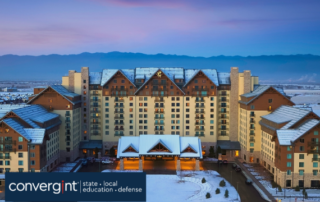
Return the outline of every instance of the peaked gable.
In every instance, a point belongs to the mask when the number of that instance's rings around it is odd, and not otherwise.
[[[172,151],[160,140],[158,141],[157,141],[155,145],[148,150],[148,154],[150,152],[167,152],[172,153]]]
[[[108,77],[103,84],[103,95],[106,96],[124,96],[133,95],[136,90],[136,86],[135,86],[134,82],[129,79],[128,78],[124,72],[120,70],[118,70],[111,75],[113,76]]]
[[[130,152],[138,153],[138,150],[134,148],[134,147],[131,143],[127,148],[123,150],[123,153]]]
[[[197,153],[195,150],[195,148],[194,150],[190,144],[183,150],[182,151],[181,153]]]
[[[193,77],[188,81],[186,83],[184,86],[184,92],[187,94],[185,95],[200,96],[215,96],[217,93],[217,87],[218,85],[201,70],[198,70]]]
[[[183,95],[185,94],[183,90],[168,76],[167,77],[166,73],[159,68],[154,73],[150,78],[143,83],[135,93],[135,95],[146,95],[148,94],[152,96],[156,96],[158,95],[152,92],[161,91],[163,91],[161,95],[168,96],[169,96],[169,93],[174,92],[172,96],[180,95],[180,92],[182,96]],[[154,80],[158,80],[158,84],[155,84]],[[160,83],[164,80],[167,81],[164,83]],[[174,86],[172,90],[170,86]],[[158,86],[158,90],[156,87],[153,86]]]

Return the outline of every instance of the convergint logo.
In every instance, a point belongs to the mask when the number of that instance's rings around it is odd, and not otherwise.
[[[65,183],[63,179],[61,182],[50,183],[46,182],[36,183],[27,182],[11,183],[8,186],[9,190],[12,192],[38,192],[36,191],[45,192],[53,192],[53,194],[63,194],[65,191],[76,192],[80,189],[75,188],[77,187],[75,186],[79,185],[79,182],[72,181],[74,182],[67,182]]]

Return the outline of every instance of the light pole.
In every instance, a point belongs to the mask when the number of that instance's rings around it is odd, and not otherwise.
[[[240,182],[237,182],[237,187],[238,199],[239,201],[239,196],[238,187],[238,183]]]

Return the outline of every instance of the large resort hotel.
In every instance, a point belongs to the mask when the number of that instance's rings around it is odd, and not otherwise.
[[[239,72],[238,68],[232,67],[230,72],[219,72],[215,69],[188,69],[176,67],[168,68],[145,67],[128,69],[105,69],[98,72],[90,72],[88,67],[83,67],[80,72],[70,70],[68,76],[62,77],[62,84],[33,89],[35,96],[30,98],[28,104],[18,107],[0,106],[0,133],[1,149],[0,172],[50,172],[62,162],[74,162],[78,157],[102,156],[108,156],[113,150],[120,161],[119,169],[126,169],[127,160],[136,161],[138,169],[144,170],[144,161],[174,160],[177,170],[183,169],[180,160],[190,159],[196,170],[201,169],[201,160],[209,155],[212,150],[217,152],[218,147],[222,158],[231,161],[238,157],[248,163],[258,163],[265,167],[274,177],[274,181],[282,186],[291,187],[299,186],[312,187],[320,180],[319,145],[320,118],[310,109],[297,108],[282,89],[268,85],[260,85],[258,76],[252,76],[251,71]]]

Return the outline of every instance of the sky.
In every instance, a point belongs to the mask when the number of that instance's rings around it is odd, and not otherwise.
[[[237,0],[147,0],[56,0],[52,1],[34,0],[18,0],[12,1],[0,0],[0,55],[10,54],[25,55],[74,54],[85,52],[110,52],[114,51],[127,52],[138,52],[148,54],[171,54],[208,57],[212,56],[225,55],[231,56],[235,55],[246,56],[269,55],[309,54],[320,55],[320,0],[271,0],[267,1],[247,0],[243,1]]]

